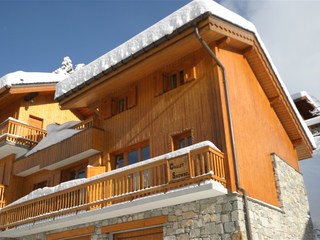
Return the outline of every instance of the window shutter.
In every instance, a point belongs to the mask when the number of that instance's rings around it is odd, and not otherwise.
[[[110,118],[112,115],[112,99],[113,98],[110,97],[106,98],[103,102],[102,107],[103,113],[102,111],[103,119],[105,119]]]
[[[158,74],[154,75],[153,79],[155,83],[155,96],[159,96],[160,95],[164,92],[163,79],[160,74],[156,73]]]
[[[2,160],[2,162],[0,162],[0,184],[4,184],[4,178],[5,168],[5,164]]]
[[[137,88],[138,87],[134,86],[130,88],[127,95],[127,105],[128,109],[129,109],[135,106],[137,102]]]
[[[196,67],[194,66],[192,67],[190,67],[185,70],[185,82],[187,82],[192,81],[196,79]]]

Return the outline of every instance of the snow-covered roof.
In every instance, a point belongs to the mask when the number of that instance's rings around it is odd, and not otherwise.
[[[317,104],[309,94],[305,91],[302,91],[291,95],[292,99],[295,100],[302,99],[306,99],[308,102],[309,103],[315,107],[315,108],[318,107]]]
[[[186,5],[147,29],[111,51],[98,58],[70,76],[57,84],[55,98],[59,98],[66,93],[88,81],[103,72],[141,50],[149,46],[163,37],[172,33],[177,29],[190,22],[205,13],[210,12],[214,15],[224,19],[252,32],[256,32],[255,26],[250,22],[239,15],[225,8],[212,0],[195,0]]]
[[[47,136],[42,139],[35,147],[28,152],[25,156],[28,156],[36,152],[46,148],[55,144],[74,135],[80,131],[81,130],[72,129],[72,127],[76,125],[80,122],[78,121],[71,121],[61,124],[52,123],[54,124],[49,124],[47,127]]]
[[[316,147],[312,134],[304,122],[293,101],[272,60],[268,51],[260,37],[253,23],[252,23],[241,16],[231,11],[212,0],[194,0],[147,29],[116,48],[93,61],[78,71],[73,73],[65,79],[56,85],[56,89],[55,98],[60,101],[64,96],[67,93],[90,81],[100,74],[110,69],[117,64],[149,46],[168,35],[172,34],[176,30],[189,23],[206,13],[210,13],[214,16],[218,17],[236,25],[255,34],[257,40],[265,54],[273,70],[276,75],[285,94],[304,130],[314,148]]]
[[[52,83],[56,83],[66,78],[67,75],[63,74],[48,73],[42,72],[33,72],[15,71],[17,72],[10,73],[0,78],[0,89],[6,87],[10,87],[14,85],[20,85],[37,84]]]

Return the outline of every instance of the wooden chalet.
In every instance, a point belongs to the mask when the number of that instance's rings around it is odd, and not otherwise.
[[[23,156],[41,141],[46,135],[46,126],[51,123],[62,123],[69,120],[79,120],[70,110],[61,110],[58,104],[53,100],[56,83],[64,78],[64,76],[48,73],[40,73],[22,72],[20,71],[8,74],[0,79],[0,141],[0,201],[1,208],[13,201],[29,193],[39,186],[43,186],[41,178],[36,176],[30,181],[13,172],[13,167],[18,163]]]
[[[224,17],[210,8],[222,8],[218,4],[208,1],[194,1],[183,9],[194,9],[194,5],[205,3],[209,7],[168,34],[100,71],[91,71],[101,58],[86,66],[57,85],[56,99],[64,110],[76,112],[84,121],[68,129],[77,130],[75,134],[19,160],[6,156],[0,162],[2,167],[8,160],[12,169],[11,177],[2,173],[3,185],[19,183],[23,186],[8,198],[0,212],[0,237],[17,238],[33,234],[41,239],[89,239],[98,227],[92,223],[100,222],[98,233],[118,239],[150,239],[162,239],[169,230],[163,230],[170,219],[167,214],[125,222],[112,224],[106,220],[203,199],[234,194],[258,201],[278,209],[282,206],[272,158],[277,155],[296,172],[300,172],[298,161],[312,156],[313,144],[304,125],[254,28],[233,21],[233,17]],[[44,194],[28,194],[39,185],[48,193]],[[20,114],[1,115],[3,124],[11,123],[9,116],[16,117]],[[83,82],[68,89],[69,81],[79,78]],[[21,107],[28,92],[17,99],[17,107]],[[6,104],[14,102],[12,97],[0,102],[2,108]],[[25,195],[25,200],[4,206]],[[245,236],[250,237],[252,229],[247,226]],[[247,210],[245,214],[247,225],[250,221]],[[45,114],[46,104],[39,106]],[[47,97],[35,89],[40,95],[36,98]],[[105,59],[111,54],[107,52]]]

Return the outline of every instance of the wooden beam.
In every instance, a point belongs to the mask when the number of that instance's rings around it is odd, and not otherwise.
[[[55,90],[55,84],[56,86],[55,82],[54,84],[38,86],[37,85],[25,86],[27,85],[12,86],[10,89],[10,94],[19,94],[23,93],[38,92],[54,92]]]
[[[225,37],[217,41],[217,45],[219,48],[223,48],[229,45],[231,41],[231,38],[229,37]]]
[[[276,104],[280,102],[281,102],[282,98],[278,95],[278,96],[270,98],[269,101],[272,108],[275,104]]]
[[[106,233],[117,232],[125,230],[140,229],[138,228],[149,227],[154,226],[161,225],[167,222],[168,218],[168,217],[166,214],[165,216],[161,216],[157,217],[149,218],[141,220],[134,221],[123,223],[105,226],[104,225],[101,229],[101,233]]]
[[[300,139],[296,139],[292,140],[292,143],[295,147],[301,145],[302,143],[302,138],[298,138]]]
[[[66,239],[71,237],[86,236],[90,235],[95,231],[95,227],[94,226],[91,226],[87,227],[71,230],[66,231],[62,232],[55,233],[47,235],[47,240],[53,240]]]

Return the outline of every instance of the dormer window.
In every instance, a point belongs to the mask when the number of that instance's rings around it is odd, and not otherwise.
[[[102,110],[103,118],[106,119],[130,109],[137,105],[137,87],[133,86],[118,94],[114,94],[105,98],[103,102]]]
[[[160,95],[164,93],[177,88],[183,85],[196,79],[196,68],[194,64],[192,59],[183,59],[183,60],[168,66],[162,69],[154,76],[156,83],[155,82],[156,88],[156,96]]]

